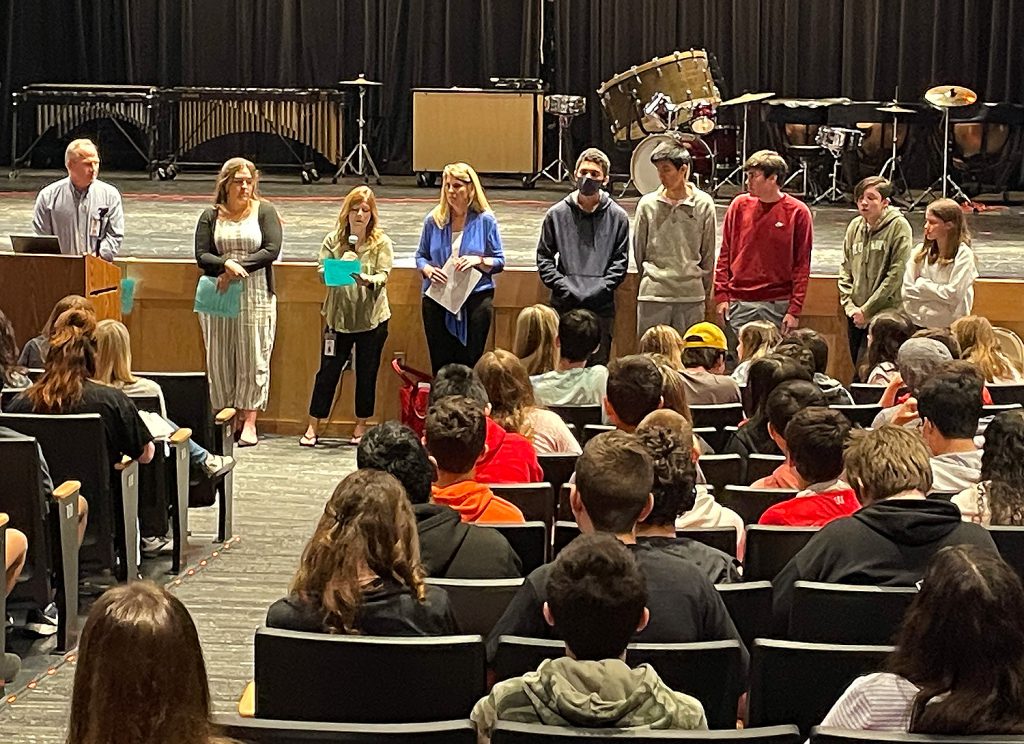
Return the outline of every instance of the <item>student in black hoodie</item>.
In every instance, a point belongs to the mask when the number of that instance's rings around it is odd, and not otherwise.
[[[374,427],[365,434],[357,450],[357,467],[381,470],[389,473],[401,482],[411,503],[416,520],[420,546],[420,559],[427,576],[438,578],[479,579],[517,578],[521,576],[521,561],[505,538],[494,529],[462,522],[458,513],[451,507],[430,502],[434,469],[423,446],[412,430],[393,420]]]
[[[614,313],[614,292],[625,278],[628,262],[629,236],[629,220],[627,214],[602,188],[609,180],[610,162],[606,154],[596,148],[587,148],[578,158],[574,174],[577,188],[547,211],[542,226],[536,257],[539,277],[551,291],[551,306],[560,313],[579,308],[590,310],[598,316],[602,330],[600,347],[590,358],[590,363],[606,365],[609,359]]]
[[[929,453],[918,432],[888,425],[878,429],[855,432],[845,453],[846,477],[863,507],[851,516],[837,519],[824,526],[773,580],[773,620],[775,633],[787,633],[794,582],[798,580],[869,585],[912,586],[923,577],[928,562],[937,551],[949,545],[972,544],[997,553],[995,544],[986,530],[979,525],[961,521],[960,509],[947,501],[926,499],[932,479]]]

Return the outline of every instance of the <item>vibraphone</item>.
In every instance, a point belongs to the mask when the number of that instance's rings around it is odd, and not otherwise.
[[[126,85],[39,84],[27,86],[13,95],[12,178],[16,176],[44,135],[53,128],[59,138],[88,122],[99,119],[111,120],[145,161],[150,176],[173,177],[179,166],[220,165],[212,162],[187,162],[186,157],[204,143],[225,135],[253,133],[275,135],[284,143],[295,162],[270,165],[299,165],[304,182],[317,178],[310,151],[318,153],[334,166],[340,164],[343,151],[343,119],[347,98],[345,92],[333,89],[173,87]],[[23,153],[18,154],[19,119],[29,115],[29,106],[34,114],[33,141]]]
[[[148,170],[152,171],[155,162],[156,140],[156,116],[155,107],[158,90],[155,86],[133,85],[34,84],[27,86],[12,94],[12,141],[10,178],[16,178],[20,169],[47,132],[53,129],[59,138],[87,122],[99,119],[110,120],[144,160]],[[19,154],[18,145],[22,120],[33,114],[31,142],[25,151]],[[136,131],[130,131],[125,125],[132,127]]]

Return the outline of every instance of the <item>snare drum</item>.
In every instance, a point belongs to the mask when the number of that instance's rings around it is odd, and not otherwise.
[[[818,128],[815,138],[815,143],[829,151],[837,153],[847,149],[854,149],[860,145],[864,137],[864,133],[860,130],[834,127],[823,125]]]
[[[717,105],[721,99],[710,72],[707,53],[702,50],[689,50],[654,59],[615,76],[603,84],[597,91],[605,114],[608,118],[613,136],[617,142],[642,139],[645,133],[638,122],[644,121],[646,104],[654,100],[656,94],[662,93],[677,105],[690,105],[696,101]]]
[[[578,116],[586,112],[586,100],[583,96],[561,95],[556,94],[545,96],[543,102],[544,111],[551,114],[560,115]]]

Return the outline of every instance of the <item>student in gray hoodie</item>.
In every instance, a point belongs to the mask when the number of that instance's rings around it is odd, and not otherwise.
[[[579,307],[597,314],[602,330],[600,347],[590,358],[590,364],[608,364],[614,317],[614,292],[626,277],[629,242],[629,220],[627,214],[601,187],[608,183],[610,164],[607,155],[597,148],[589,148],[579,156],[575,169],[576,189],[548,210],[543,221],[536,257],[538,272],[542,281],[551,291],[551,306],[561,314]]]
[[[898,209],[889,203],[894,188],[889,181],[878,176],[869,176],[855,186],[854,195],[859,214],[848,226],[844,240],[843,254],[838,283],[840,302],[848,318],[848,335],[851,354],[855,370],[862,345],[866,342],[869,321],[878,313],[885,310],[900,310],[902,306],[902,280],[911,251],[913,239],[910,224]]]
[[[478,742],[487,743],[498,721],[592,728],[707,730],[707,721],[701,703],[693,697],[670,689],[651,666],[643,663],[632,669],[625,663],[626,647],[634,633],[643,629],[649,617],[646,582],[630,552],[612,534],[582,534],[558,554],[547,582],[547,599],[542,609],[545,622],[558,627],[566,643],[566,656],[543,661],[536,671],[497,683],[489,694],[476,704],[470,716],[477,728]]]

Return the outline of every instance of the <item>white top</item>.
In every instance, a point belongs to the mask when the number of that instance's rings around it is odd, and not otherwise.
[[[528,418],[533,431],[533,438],[532,443],[536,454],[581,454],[582,450],[578,441],[566,424],[556,413],[542,408],[533,408],[529,413]]]
[[[460,252],[463,235],[463,231],[452,231],[452,248],[451,255],[454,259],[460,257]]]
[[[960,509],[963,521],[973,522],[988,527],[991,521],[991,513],[988,505],[987,494],[988,481],[971,485],[952,497],[951,501]]]
[[[675,524],[677,530],[688,529],[703,529],[721,527],[733,527],[737,532],[737,558],[742,561],[745,550],[745,528],[742,518],[733,510],[718,503],[710,493],[705,485],[696,485],[696,500],[693,508],[678,517]]]
[[[898,366],[892,362],[884,361],[874,367],[868,375],[867,384],[876,385],[888,385],[898,372]]]
[[[874,673],[857,678],[834,705],[822,722],[821,726],[855,730],[900,731],[907,732],[915,698],[920,689],[903,677],[889,673]]]
[[[907,264],[903,282],[904,313],[918,326],[928,328],[946,328],[954,321],[971,313],[974,296],[974,282],[978,275],[973,252],[967,244],[961,244],[953,261],[948,263],[940,261],[930,264],[925,259],[918,261],[911,257]]]
[[[215,225],[214,240],[218,251],[226,259],[240,260],[259,250],[263,242],[263,236],[258,222],[259,208],[258,203],[254,203],[248,215],[240,220],[231,220],[219,215]],[[267,286],[266,269],[262,268],[250,271],[245,278],[241,279],[243,290],[243,297],[258,303],[269,303],[272,297]]]
[[[544,406],[589,406],[602,405],[606,390],[608,371],[604,365],[596,365],[591,367],[575,368],[563,371],[555,370],[530,377],[537,403]]]

